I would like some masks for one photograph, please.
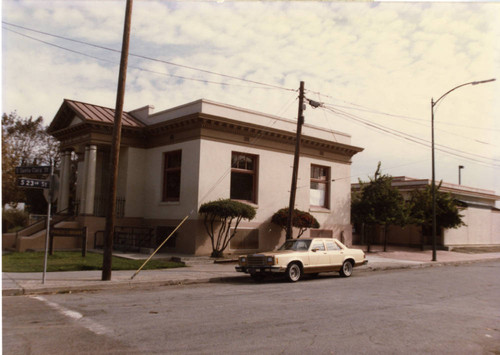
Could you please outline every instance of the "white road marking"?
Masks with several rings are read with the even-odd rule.
[[[66,308],[56,303],[52,302],[41,296],[32,296],[32,298],[36,299],[46,304],[50,307],[54,309],[63,315],[79,323],[90,331],[98,335],[112,335],[112,331],[108,329],[104,326],[85,317],[80,313]]]

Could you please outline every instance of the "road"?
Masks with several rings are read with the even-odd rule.
[[[347,279],[330,274],[314,279],[306,279],[294,284],[276,280],[255,283],[248,278],[239,282],[184,286],[173,286],[142,290],[32,296],[3,297],[3,354],[152,354],[249,354],[253,353],[272,354],[398,354],[500,354],[500,262],[484,262],[464,265],[378,272],[359,272]]]

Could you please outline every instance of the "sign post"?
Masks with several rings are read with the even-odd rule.
[[[17,185],[21,187],[28,188],[43,189],[48,190],[49,199],[47,199],[48,205],[46,228],[46,237],[44,261],[44,266],[42,280],[42,284],[44,284],[47,267],[47,260],[50,228],[51,210],[51,206],[56,186],[53,171],[53,161],[51,158],[50,166],[21,166],[15,168],[15,173],[19,175],[50,175],[48,180],[26,178],[22,177],[17,180]]]
[[[52,198],[54,193],[53,174],[53,161],[51,158],[50,173],[50,185],[48,203],[46,230],[45,252],[44,257],[44,266],[42,280],[42,284],[46,283],[45,282],[45,278],[47,269],[48,253],[49,242],[50,230],[51,208],[52,202]]]

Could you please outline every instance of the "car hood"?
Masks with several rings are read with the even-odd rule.
[[[288,250],[285,250],[281,251],[272,251],[249,254],[252,255],[257,255],[272,256],[283,255],[296,253],[299,251]],[[307,252],[305,251],[300,251],[300,253]]]

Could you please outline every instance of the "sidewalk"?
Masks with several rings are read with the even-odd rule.
[[[183,285],[216,282],[229,282],[244,278],[250,278],[245,274],[237,273],[234,269],[236,262],[215,263],[209,257],[181,257],[188,267],[162,270],[143,270],[131,280],[134,270],[122,271],[112,271],[112,281],[101,281],[101,271],[55,272],[46,273],[45,284],[42,284],[42,273],[2,273],[2,296],[43,294],[52,293],[64,293],[119,289],[134,289],[173,285]],[[500,260],[500,252],[490,253],[468,254],[456,252],[442,251],[437,251],[437,262],[432,262],[432,251],[398,250],[393,250],[383,253],[378,245],[375,251],[367,254],[368,264],[355,268],[354,273],[360,272],[441,266],[452,264],[459,264],[490,260]],[[147,255],[129,255],[127,257],[147,259]]]

